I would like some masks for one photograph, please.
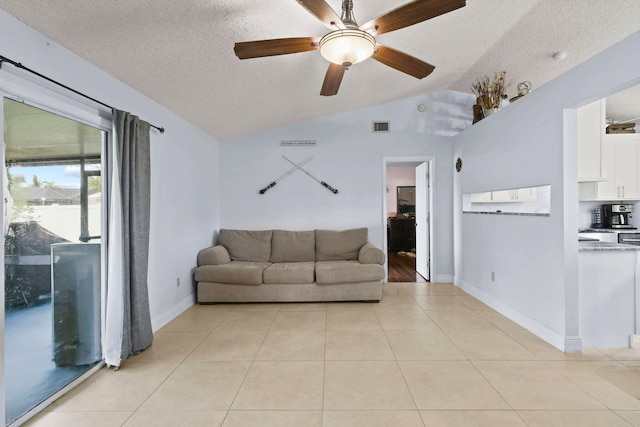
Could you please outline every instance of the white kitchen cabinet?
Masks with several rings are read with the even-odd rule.
[[[639,141],[630,141],[622,140],[620,141],[614,141],[615,147],[614,153],[615,171],[614,175],[618,194],[622,200],[629,199],[636,199],[640,198],[640,186],[638,182],[638,167],[640,163],[638,157],[639,151]]]
[[[601,168],[603,181],[590,183],[580,183],[581,191],[580,200],[615,201],[640,200],[640,134],[607,134],[602,137],[601,156]]]
[[[577,142],[578,164],[578,182],[593,182],[602,180],[601,157],[601,139],[604,134],[605,112],[605,98],[577,109]]]
[[[538,200],[537,193],[537,189],[533,187],[529,187],[527,188],[522,188],[515,190],[516,192],[516,197],[518,201],[536,201]]]
[[[474,203],[484,203],[491,202],[492,200],[492,193],[490,192],[484,192],[480,193],[475,193],[471,194],[471,202]]]
[[[513,200],[513,190],[501,190],[497,191],[494,191],[491,193],[492,197],[492,202],[512,202]]]
[[[536,188],[520,188],[518,189],[514,189],[495,191],[491,193],[493,202],[518,202],[533,201],[537,200]]]
[[[537,201],[537,189],[532,187],[530,188],[525,188],[502,190],[494,191],[490,192],[476,193],[471,194],[471,203],[483,203],[516,202]]]

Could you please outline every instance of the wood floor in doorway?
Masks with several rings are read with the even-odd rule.
[[[428,281],[415,271],[415,257],[408,256],[403,254],[389,253],[388,268],[388,282],[413,282],[424,283]]]

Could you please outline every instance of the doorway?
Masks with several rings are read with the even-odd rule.
[[[414,157],[410,158],[384,158],[384,173],[385,195],[383,212],[386,230],[385,249],[387,256],[387,282],[428,282],[434,275],[432,268],[433,263],[432,214],[431,216],[433,198],[431,181],[434,159],[430,157]]]
[[[4,320],[5,424],[20,422],[26,414],[101,363],[102,258],[101,241],[103,218],[101,173],[103,165],[102,153],[107,137],[106,131],[53,111],[7,95],[2,98],[3,155],[4,229]]]

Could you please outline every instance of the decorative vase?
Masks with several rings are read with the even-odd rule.
[[[495,107],[491,108],[483,108],[483,112],[485,117],[487,117],[493,114],[498,111],[499,111],[500,108],[498,107]]]

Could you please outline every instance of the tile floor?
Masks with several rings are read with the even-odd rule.
[[[402,427],[425,426],[640,426],[640,349],[585,350],[582,354],[564,354],[450,284],[398,283],[384,285],[384,298],[379,304],[355,303],[195,305],[156,333],[153,346],[141,355],[126,361],[120,371],[102,370],[26,424],[30,426],[133,426],[310,427],[387,426]]]

